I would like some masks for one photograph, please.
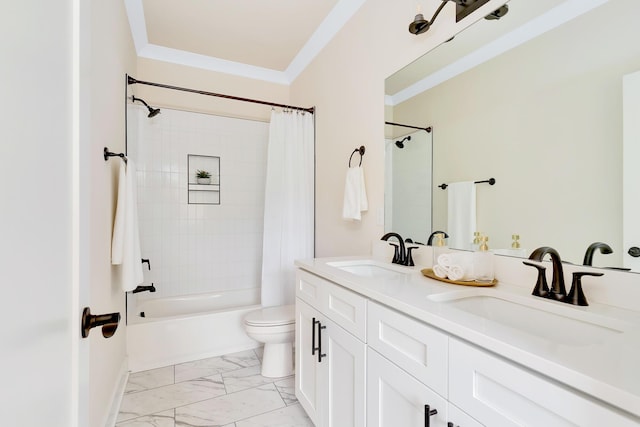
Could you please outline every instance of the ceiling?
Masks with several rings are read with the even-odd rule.
[[[135,46],[138,56],[283,84],[290,84],[361,6],[365,0],[196,0],[124,0]]]

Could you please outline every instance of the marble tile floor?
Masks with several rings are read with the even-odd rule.
[[[116,427],[268,427],[314,427],[297,400],[294,392],[294,376],[275,379],[260,376],[262,349],[257,349],[130,374],[118,416]]]

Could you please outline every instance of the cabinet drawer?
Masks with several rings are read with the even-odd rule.
[[[298,270],[296,276],[296,296],[310,305],[327,317],[362,341],[366,343],[366,320],[367,300],[362,296],[338,285],[302,270]]]
[[[298,269],[296,272],[296,297],[297,297],[306,302],[317,309],[320,309],[322,287],[328,282],[321,278],[302,270]]]
[[[539,375],[470,345],[451,338],[450,343],[450,359],[449,400],[483,424],[490,426],[543,426],[547,427],[564,426],[598,427],[605,426],[639,426],[640,419],[629,418],[599,402]]]
[[[368,308],[368,344],[373,348],[438,393],[447,398],[448,340],[447,335],[421,322],[399,313],[376,303],[369,301]]]

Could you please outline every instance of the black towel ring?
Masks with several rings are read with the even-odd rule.
[[[360,155],[360,159],[359,166],[361,166],[362,162],[363,155],[365,154],[365,148],[364,146],[360,146],[359,148],[354,149],[354,150],[351,154],[348,165],[351,167],[351,162],[352,158],[355,153],[359,153]]]

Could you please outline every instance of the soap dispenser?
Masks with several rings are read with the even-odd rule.
[[[474,238],[471,246],[473,251],[477,251],[479,250],[480,242],[480,237],[481,233],[477,231],[473,232]]]
[[[494,254],[489,251],[488,242],[488,236],[480,236],[480,245],[478,251],[474,252],[473,257],[473,269],[475,281],[484,283],[488,283],[494,281]]]
[[[446,245],[445,239],[445,235],[442,233],[438,233],[434,235],[434,242],[432,247],[433,257],[432,262],[433,260],[432,266],[438,265],[438,257],[443,254],[447,252],[448,249]]]

